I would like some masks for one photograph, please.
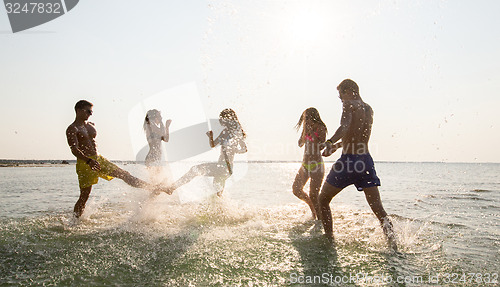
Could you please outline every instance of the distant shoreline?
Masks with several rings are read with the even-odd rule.
[[[77,160],[22,160],[0,159],[0,167],[49,167],[69,165],[75,165]],[[496,164],[500,164],[500,163],[488,162],[411,162],[399,161],[401,162],[393,161],[375,161],[375,163],[388,163],[401,164],[410,163],[433,164]],[[270,161],[260,160],[255,160],[251,161],[244,161],[250,163],[301,163],[301,161],[276,161],[268,160]],[[143,164],[145,163],[141,161],[110,160],[115,163],[124,165],[133,164]],[[334,163],[336,160],[325,160],[326,163]],[[241,161],[234,161],[237,162],[243,162]]]
[[[17,167],[17,166],[21,167],[26,166],[50,166],[61,165],[76,164],[76,160],[12,160],[0,159],[0,167]]]

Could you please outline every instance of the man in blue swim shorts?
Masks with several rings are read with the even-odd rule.
[[[342,155],[333,166],[322,188],[319,198],[321,217],[326,236],[333,240],[333,225],[330,204],[333,197],[346,187],[352,184],[360,191],[364,191],[366,199],[375,215],[379,219],[390,246],[393,250],[397,250],[392,224],[382,204],[378,188],[380,181],[376,174],[373,160],[368,150],[368,146],[373,120],[373,109],[361,99],[358,84],[348,78],[338,85],[339,97],[343,104],[343,110],[340,126],[332,137],[326,141],[323,156],[329,156],[342,146]]]
[[[358,191],[362,191],[367,188],[372,187],[380,186],[380,179],[377,177],[373,160],[370,154],[366,153],[367,154],[343,154],[335,163],[326,180],[329,184],[342,189],[352,184],[354,184]]]

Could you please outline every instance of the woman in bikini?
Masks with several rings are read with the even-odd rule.
[[[324,175],[324,165],[321,153],[321,149],[324,147],[324,143],[326,139],[327,127],[321,119],[319,113],[316,109],[311,107],[305,110],[302,114],[296,126],[297,132],[302,125],[302,132],[298,142],[299,147],[305,146],[303,160],[302,164],[295,178],[293,185],[293,194],[308,204],[311,210],[314,219],[319,219],[320,209],[319,210],[318,196],[322,183]],[[308,196],[303,190],[305,185],[310,178],[310,190]]]

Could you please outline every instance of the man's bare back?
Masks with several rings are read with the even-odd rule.
[[[359,94],[359,88],[353,80],[345,79],[337,88],[339,96],[343,104],[343,110],[340,126],[332,137],[325,144],[324,156],[329,156],[338,148],[343,147],[342,156],[336,161],[326,179],[319,197],[322,222],[327,238],[333,239],[333,224],[330,203],[333,197],[347,186],[354,184],[359,191],[363,190],[368,203],[372,210],[379,220],[392,250],[397,250],[395,236],[391,222],[382,205],[378,188],[380,181],[376,174],[374,163],[368,149],[368,142],[370,138],[373,121],[373,109],[362,100]]]
[[[342,154],[369,154],[368,143],[370,138],[373,121],[373,109],[358,96],[360,95],[353,94],[351,90],[344,91],[342,90],[338,90],[343,104],[343,113],[342,113],[340,126],[330,140],[328,140],[323,156],[329,156],[336,150],[342,146]],[[334,144],[341,139],[341,142]]]
[[[361,100],[348,100],[343,103],[344,112],[346,117],[350,118],[349,122],[342,140],[343,153],[352,154],[364,154],[369,153],[368,146],[368,142],[370,137],[373,120],[373,110],[369,105]]]

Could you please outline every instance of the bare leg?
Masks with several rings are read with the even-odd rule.
[[[321,211],[319,205],[319,200],[318,198],[324,176],[324,171],[323,167],[319,168],[318,166],[317,170],[311,173],[310,188],[309,196],[316,212],[317,218],[320,219],[321,213]]]
[[[304,187],[309,178],[309,175],[305,168],[301,167],[298,172],[296,176],[292,187],[294,195],[305,202],[310,208],[314,219],[318,218],[317,217],[316,211],[312,201],[310,197],[303,191],[303,187]]]
[[[85,206],[86,203],[89,197],[92,187],[92,186],[89,187],[80,189],[80,196],[74,207],[74,211],[75,217],[79,218],[82,214],[84,210]]]
[[[321,218],[323,225],[326,237],[333,240],[333,226],[332,215],[330,207],[330,203],[333,197],[339,193],[342,189],[331,185],[327,182],[325,182],[319,195],[319,203],[321,211]]]
[[[220,198],[221,197],[224,190],[225,184],[225,180],[226,182],[227,177],[214,177],[213,184],[217,191],[217,194]]]
[[[154,188],[150,184],[140,179],[133,176],[128,172],[122,169],[117,169],[110,173],[110,177],[111,176],[121,179],[129,185],[133,187],[152,190]]]
[[[144,189],[155,192],[165,191],[166,193],[166,188],[159,185],[156,186],[148,183],[140,179],[133,176],[128,172],[122,169],[118,168],[109,174],[110,176],[115,177],[121,179],[129,185],[133,187]]]
[[[172,185],[168,187],[168,193],[170,194],[178,188],[194,179],[197,176],[207,175],[210,171],[210,167],[211,163],[207,163],[209,164],[202,164],[191,167],[190,170],[179,179],[172,184]]]
[[[388,217],[386,212],[383,207],[379,192],[378,187],[374,186],[376,187],[371,187],[363,189],[366,199],[372,210],[378,219],[388,240],[388,242],[391,248],[396,251],[397,250],[395,233],[394,232],[392,223]]]

